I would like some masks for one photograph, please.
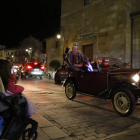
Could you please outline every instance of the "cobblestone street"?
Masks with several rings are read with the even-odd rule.
[[[19,84],[25,87],[25,93],[31,101],[35,104],[37,108],[37,112],[32,117],[39,123],[38,134],[38,140],[51,140],[56,139],[67,140],[71,139],[76,140],[92,140],[96,139],[103,140],[123,140],[127,138],[127,140],[138,139],[140,135],[140,122],[139,124],[140,118],[140,108],[137,107],[132,115],[128,117],[120,117],[114,110],[110,101],[108,100],[99,99],[83,95],[79,95],[72,101],[67,99],[65,95],[64,89],[60,83],[60,85],[54,84],[54,81],[32,81],[22,80]]]

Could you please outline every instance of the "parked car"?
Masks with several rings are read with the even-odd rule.
[[[122,59],[112,58],[107,58],[108,66],[106,63],[106,67],[101,69],[99,64],[96,65],[98,65],[98,69],[96,71],[90,72],[72,71],[64,82],[63,85],[65,88],[65,93],[68,99],[73,100],[76,96],[77,93],[105,99],[110,99],[112,102],[114,108],[117,113],[122,116],[127,116],[131,114],[134,110],[135,106],[136,105],[140,103],[140,78],[139,80],[140,74],[140,69],[128,69],[124,68],[123,63],[124,62],[120,60]],[[97,62],[98,64],[98,59]]]
[[[44,78],[44,74],[45,66],[42,65],[37,62],[28,62],[30,63],[26,63],[24,67],[21,71],[22,72],[21,75],[22,79],[24,77],[27,79],[30,77],[34,76],[35,77],[39,76],[41,80],[42,79]]]

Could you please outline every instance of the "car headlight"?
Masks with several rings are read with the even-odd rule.
[[[140,75],[136,74],[133,76],[133,80],[136,82],[140,81],[139,80],[139,76]]]
[[[14,69],[14,72],[17,72],[17,69]]]

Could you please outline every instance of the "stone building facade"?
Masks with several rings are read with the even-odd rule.
[[[4,49],[5,51],[5,46],[4,45],[0,45],[0,59],[5,59],[5,52]]]
[[[135,68],[140,68],[140,12],[137,12],[139,13],[135,15],[137,16],[133,16],[133,22],[132,20],[133,25],[132,27],[133,29],[132,28],[133,34],[133,40],[132,44],[133,42],[132,51],[133,64]]]
[[[48,59],[58,59],[62,61],[63,45],[64,48],[68,47],[72,49],[73,42],[79,42],[79,50],[83,51],[90,59],[94,59],[98,54],[98,57],[104,56],[107,57],[113,57],[122,58],[126,62],[131,62],[131,58],[132,56],[131,51],[133,50],[133,59],[132,57],[133,62],[132,67],[139,68],[140,66],[140,49],[139,45],[140,41],[140,34],[139,30],[140,30],[139,20],[138,16],[134,19],[133,42],[133,48],[131,46],[131,40],[132,36],[131,31],[131,23],[130,14],[139,11],[140,7],[140,0],[84,0],[61,0],[61,26],[65,29],[63,33],[64,37],[60,39],[60,44],[58,53],[60,53],[57,57]],[[50,56],[52,52],[47,49]],[[64,43],[63,41],[64,38]]]
[[[22,64],[25,60],[25,56],[26,58],[25,53],[25,51],[24,53],[22,49],[12,48],[6,49],[8,48],[2,48],[4,49],[0,49],[0,59],[5,59],[6,61],[6,59],[13,63],[14,64]]]
[[[58,60],[61,64],[63,60],[62,61],[63,51],[63,47],[60,47],[60,40],[59,38],[58,40],[56,36],[53,37],[49,38],[45,40],[46,42],[46,69],[49,74],[51,72],[48,72],[52,70],[52,69],[49,65],[49,63],[53,60]],[[62,41],[61,45],[63,43]]]

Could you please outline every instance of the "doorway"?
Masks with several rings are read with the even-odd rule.
[[[91,45],[84,45],[83,48],[83,53],[90,59],[88,60],[93,60],[93,44],[89,44]]]

